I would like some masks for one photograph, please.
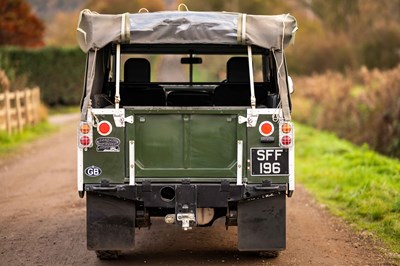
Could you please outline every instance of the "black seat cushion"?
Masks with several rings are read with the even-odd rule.
[[[164,90],[159,86],[150,84],[151,68],[150,63],[147,59],[143,58],[130,58],[125,62],[124,67],[124,83],[121,83],[120,92],[121,102],[119,103],[123,106],[165,106],[166,102],[166,98]]]
[[[218,86],[214,92],[214,106],[250,106],[251,104],[250,99],[251,95],[250,90],[250,84],[227,84],[229,83]],[[256,106],[268,106],[268,92],[267,88],[263,85],[256,85],[255,88]]]
[[[150,81],[150,63],[147,59],[143,58],[130,58],[125,62],[124,67],[124,82],[127,83],[149,83]]]
[[[166,98],[164,90],[160,87],[156,86],[151,87],[145,86],[140,86],[129,84],[121,84],[120,94],[121,98],[120,104],[123,106],[165,106],[166,102]]]
[[[250,83],[249,69],[248,58],[246,57],[231,57],[227,62],[227,82],[230,83]]]
[[[246,57],[231,57],[227,62],[227,82],[217,87],[214,92],[214,106],[251,106],[250,99],[251,94],[250,91],[250,80],[248,58]],[[256,106],[268,106],[268,96],[269,98],[267,85],[257,84],[259,85],[255,85]]]

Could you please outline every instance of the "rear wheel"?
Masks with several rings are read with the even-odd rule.
[[[100,260],[109,260],[118,259],[119,256],[121,252],[120,251],[112,250],[97,250],[95,251],[97,256]]]

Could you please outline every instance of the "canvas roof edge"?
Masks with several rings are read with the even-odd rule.
[[[100,49],[110,43],[155,44],[183,44],[188,43],[197,44],[231,44],[254,45],[264,48],[277,50],[281,50],[289,45],[294,39],[297,28],[297,20],[289,14],[275,15],[255,15],[239,13],[221,12],[167,11],[150,13],[120,14],[113,15],[96,13],[86,9],[81,12],[77,29],[77,38],[80,48],[86,53],[92,49]]]

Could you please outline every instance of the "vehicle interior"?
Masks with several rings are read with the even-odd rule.
[[[182,107],[187,106],[198,107],[250,106],[250,87],[249,60],[246,46],[236,45],[159,45],[127,45],[121,45],[120,106],[125,107],[133,106]],[[252,46],[252,60],[254,72],[254,88],[257,108],[276,108],[279,104],[279,97],[277,79],[277,67],[272,55],[269,50],[255,46]],[[107,45],[103,54],[103,82],[92,94],[92,107],[97,108],[110,107],[114,105],[116,86],[116,56],[115,45]],[[166,71],[171,75],[161,78],[160,73]],[[179,74],[181,78],[177,79],[175,74]],[[165,61],[166,55],[169,61]]]

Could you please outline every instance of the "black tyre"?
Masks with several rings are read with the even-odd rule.
[[[273,250],[269,251],[263,251],[259,252],[259,256],[262,258],[274,258],[278,257],[279,253],[279,251],[276,251]]]
[[[95,250],[97,257],[101,260],[111,260],[118,259],[119,256],[121,252],[120,251],[108,250],[97,250],[96,252]]]

